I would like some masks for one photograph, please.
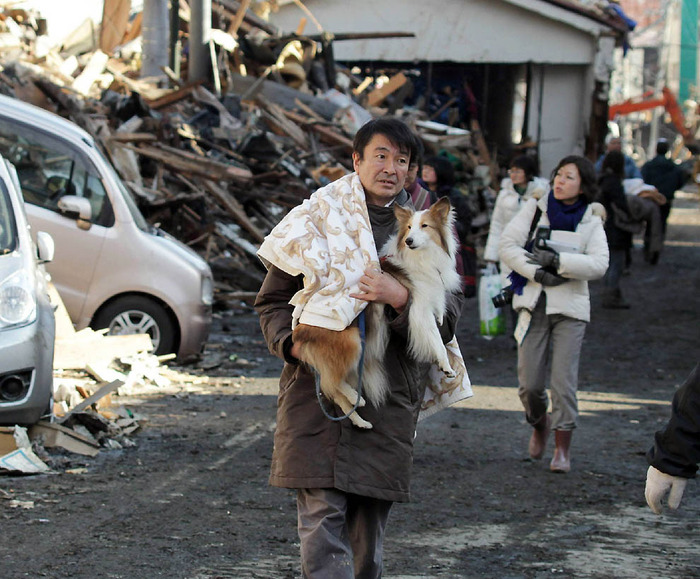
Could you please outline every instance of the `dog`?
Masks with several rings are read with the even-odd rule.
[[[456,269],[456,243],[454,235],[454,214],[448,199],[442,198],[428,209],[418,212],[396,205],[394,211],[398,224],[398,232],[389,239],[379,254],[382,271],[391,275],[407,288],[413,300],[408,315],[408,353],[418,361],[435,363],[448,377],[455,377],[437,326],[443,324],[447,294],[461,290],[461,281]],[[370,429],[373,425],[360,417],[355,409],[365,406],[367,400],[377,408],[384,402],[389,392],[389,381],[384,368],[383,360],[389,338],[388,324],[385,319],[383,303],[369,302],[366,311],[366,333],[362,383],[363,397],[358,395],[358,368],[362,355],[362,341],[358,327],[354,324],[341,332],[299,323],[293,331],[293,342],[299,344],[300,359],[318,372],[321,390],[326,397],[339,406],[357,427]]]

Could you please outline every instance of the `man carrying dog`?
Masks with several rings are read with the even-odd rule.
[[[392,387],[387,401],[377,409],[369,403],[358,411],[373,425],[373,429],[358,429],[348,420],[333,421],[325,416],[317,398],[313,370],[299,363],[297,347],[292,342],[292,319],[298,317],[299,302],[307,303],[308,314],[321,319],[328,292],[320,291],[321,302],[303,301],[310,287],[321,285],[313,274],[293,275],[281,269],[287,266],[281,259],[278,267],[271,265],[255,302],[261,327],[271,352],[286,361],[281,376],[270,480],[272,486],[296,489],[302,572],[304,578],[379,578],[382,572],[382,544],[392,502],[408,502],[415,431],[429,365],[416,363],[407,352],[407,333],[411,296],[406,288],[376,268],[376,250],[372,251],[356,284],[344,289],[352,306],[329,308],[328,317],[346,310],[345,321],[352,322],[358,304],[374,301],[384,303],[391,334],[384,362]],[[345,211],[345,231],[351,239],[361,239],[364,233],[370,234],[378,251],[397,227],[392,205],[411,206],[410,197],[403,188],[408,168],[416,153],[416,137],[402,121],[394,118],[380,118],[363,125],[354,138],[352,159],[355,172],[317,191],[321,199],[337,202],[341,214],[359,197],[362,201],[356,214]],[[307,207],[317,208],[310,220],[319,226],[312,233],[331,236],[338,232],[338,222],[333,220],[334,211],[326,202],[313,205],[314,195]],[[440,330],[445,344],[452,338],[463,300],[457,294],[449,296],[447,314]],[[344,255],[339,251],[318,252],[324,259],[348,262],[359,248],[347,247]],[[309,257],[315,237],[293,239],[294,250]],[[275,251],[275,230],[264,243],[269,255]],[[335,269],[328,279],[334,282],[341,276]],[[354,269],[348,266],[349,277]]]

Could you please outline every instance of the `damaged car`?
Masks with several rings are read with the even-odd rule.
[[[54,245],[51,236],[44,232],[38,232],[36,246],[32,239],[17,175],[13,165],[0,156],[0,425],[35,424],[43,415],[51,413],[53,394],[53,364],[55,329],[54,310],[49,297],[47,276],[43,264],[53,260]]]

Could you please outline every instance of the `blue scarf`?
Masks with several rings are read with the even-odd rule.
[[[587,207],[587,202],[583,196],[579,196],[579,199],[575,203],[568,205],[556,199],[552,193],[548,196],[547,210],[547,214],[550,224],[551,230],[575,231],[584,214]]]
[[[575,203],[568,205],[556,199],[552,193],[548,196],[547,209],[547,214],[550,224],[551,230],[575,231],[585,212],[588,205],[584,197],[581,195]],[[514,270],[508,276],[511,282],[511,288],[514,294],[521,295],[528,280]],[[533,243],[531,239],[527,243],[524,247],[526,251],[531,252]]]

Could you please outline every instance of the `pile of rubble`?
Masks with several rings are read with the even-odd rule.
[[[425,112],[402,105],[412,87],[409,76],[398,70],[385,79],[359,78],[333,60],[332,34],[283,36],[249,10],[250,1],[214,0],[211,83],[189,82],[166,66],[160,78],[140,78],[140,13],[128,19],[127,1],[111,0],[104,5],[118,8],[99,36],[89,22],[75,30],[61,46],[47,46],[44,34],[46,27],[40,15],[18,9],[0,8],[0,92],[67,117],[92,135],[133,195],[148,221],[159,226],[201,254],[214,271],[218,301],[234,303],[254,295],[265,273],[255,253],[261,241],[285,214],[319,187],[351,171],[352,136],[368,118],[389,114],[403,117],[420,135],[428,153],[447,152],[460,162],[477,191],[485,190],[493,173],[490,156],[476,125],[467,130],[434,123]],[[58,305],[54,381],[54,421],[42,421],[27,430],[17,426],[0,430],[0,471],[42,472],[74,464],[59,451],[93,457],[100,449],[130,446],[132,435],[146,418],[112,397],[153,391],[178,395],[208,378],[184,375],[151,354],[151,342],[146,335],[110,336],[87,329],[75,332],[56,292],[51,299]],[[179,0],[182,43],[187,43],[189,16],[185,0]],[[403,33],[380,33],[376,37],[399,36]],[[340,40],[369,36],[346,34]]]
[[[457,157],[478,190],[487,187],[495,172],[480,132],[433,123],[424,111],[402,106],[412,87],[409,77],[400,70],[387,79],[359,78],[332,60],[333,34],[306,36],[301,33],[283,36],[249,9],[250,1],[214,0],[211,49],[212,83],[189,82],[165,66],[161,78],[139,78],[141,14],[129,17],[128,8],[104,17],[111,19],[98,38],[91,26],[81,26],[60,47],[45,47],[41,17],[22,10],[3,9],[0,91],[68,117],[93,135],[135,197],[145,217],[199,252],[213,268],[219,299],[242,296],[259,288],[264,272],[255,254],[259,243],[284,214],[319,187],[351,171],[352,136],[369,117],[391,114],[403,117],[421,135],[428,153],[444,150]],[[180,44],[187,46],[189,14],[185,0],[180,0]],[[476,213],[484,212],[483,201],[475,197]],[[111,6],[130,6],[131,2],[114,1]],[[403,33],[380,33],[375,37],[399,36]],[[345,39],[368,36],[347,34]]]

